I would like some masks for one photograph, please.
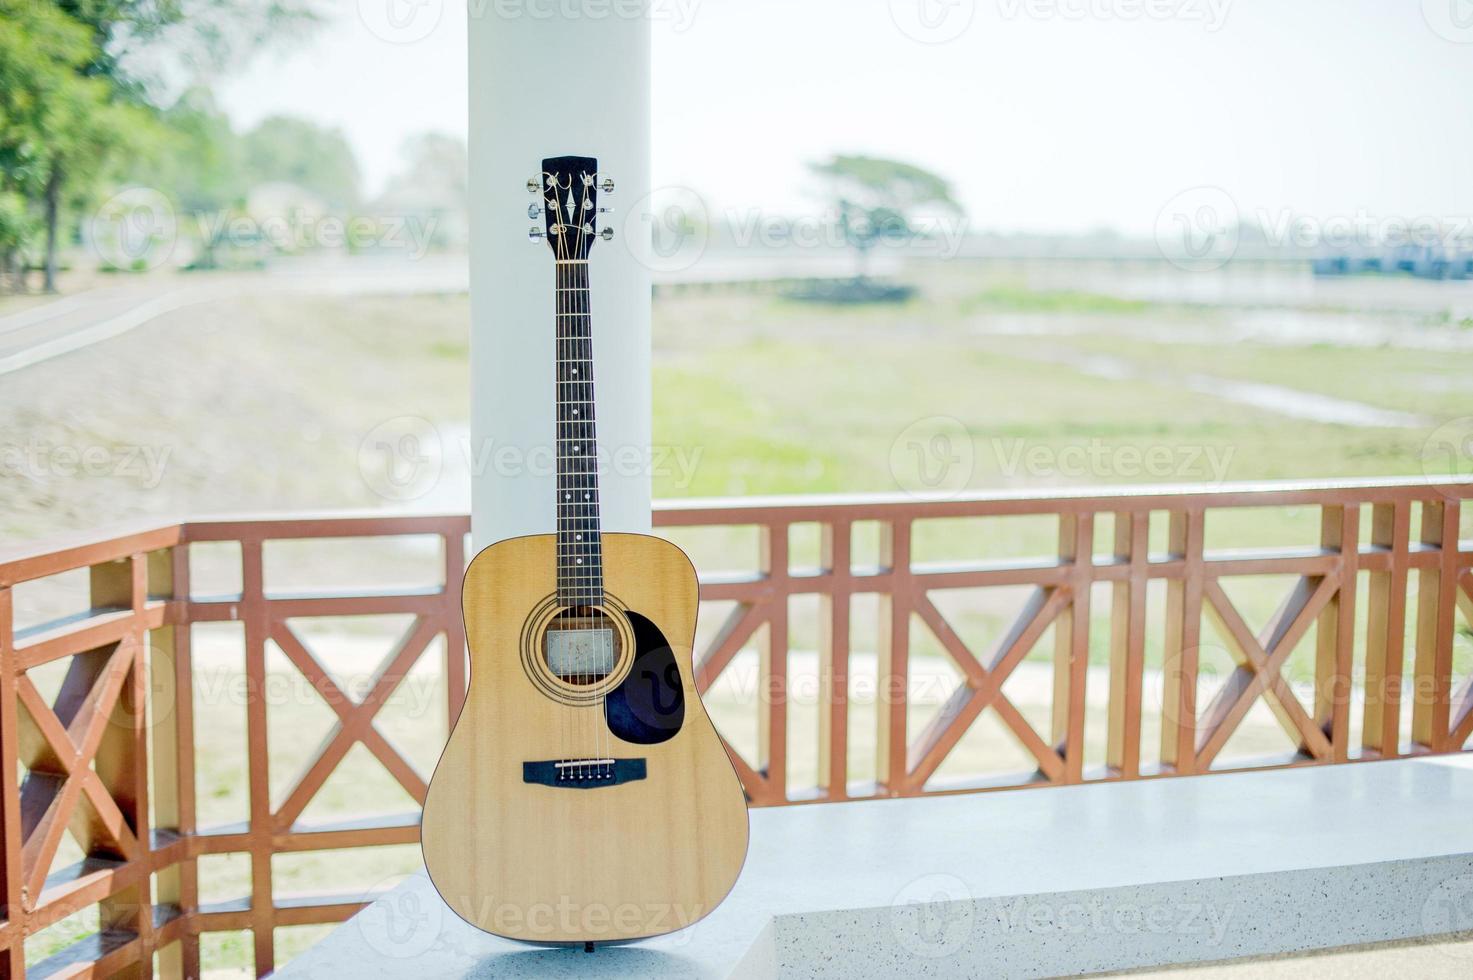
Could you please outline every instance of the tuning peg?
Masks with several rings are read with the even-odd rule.
[[[605,177],[600,185],[600,189],[606,194],[614,192],[615,186],[614,182],[612,178]]]
[[[546,237],[545,231],[540,228],[533,226],[528,233],[528,237],[530,241],[535,242]]]
[[[536,194],[540,192],[541,184],[540,179],[536,176],[528,178],[526,186],[529,193]]]
[[[611,241],[615,236],[614,229],[606,227],[600,233],[600,237],[605,241]]]
[[[542,207],[536,204],[533,204],[528,206],[527,214],[530,219],[537,219],[543,215],[543,211]]]

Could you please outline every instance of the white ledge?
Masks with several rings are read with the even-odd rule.
[[[660,939],[593,952],[532,949],[481,934],[452,915],[421,875],[414,875],[278,973],[284,977],[725,977],[1056,976],[1342,946],[1473,930],[1473,758],[1449,757],[957,796],[774,808],[752,811],[752,844],[744,874],[726,903],[692,929]]]

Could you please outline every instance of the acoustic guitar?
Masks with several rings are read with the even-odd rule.
[[[599,194],[613,191],[592,157],[547,158],[527,189],[540,197],[528,213],[545,221],[531,233],[551,246],[555,267],[556,532],[501,540],[478,553],[465,573],[462,598],[471,669],[467,699],[430,783],[422,821],[422,852],[432,882],[451,910],[482,930],[515,940],[550,945],[620,942],[672,932],[705,917],[730,891],[745,859],[749,827],[743,790],[696,692],[692,654],[699,591],[693,566],[681,549],[660,537],[601,531],[588,263],[592,244],[613,234],[597,228]]]

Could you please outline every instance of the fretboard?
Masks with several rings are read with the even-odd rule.
[[[557,578],[560,603],[567,605],[600,605],[603,601],[600,517],[590,305],[587,262],[559,261],[556,265],[556,367],[557,389],[556,411],[557,497]]]

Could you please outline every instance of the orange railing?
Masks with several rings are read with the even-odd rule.
[[[1026,752],[1028,770],[1001,783],[1035,785],[1201,773],[1248,766],[1312,765],[1461,750],[1473,734],[1473,693],[1464,672],[1458,617],[1473,627],[1473,542],[1459,540],[1473,483],[1410,481],[956,497],[691,501],[657,507],[655,525],[692,548],[703,571],[702,601],[731,608],[697,644],[698,682],[709,689],[747,662],[756,695],[733,709],[757,713],[752,738],[731,737],[732,756],[754,805],[965,791],[999,784],[941,779],[943,764],[988,711]],[[0,555],[0,758],[11,777],[1,787],[6,893],[0,927],[0,978],[124,970],[198,976],[201,934],[249,929],[257,973],[274,969],[276,928],[340,921],[361,906],[364,894],[289,896],[273,880],[273,856],[415,842],[417,813],[333,823],[303,819],[309,805],[355,746],[369,751],[411,798],[422,799],[426,776],[374,722],[408,672],[439,648],[443,723],[464,697],[466,671],[456,585],[465,562],[465,517],[367,517],[200,521]],[[226,826],[200,826],[197,745],[214,718],[197,716],[192,638],[195,624],[238,623],[244,634],[243,694],[247,820]],[[281,591],[264,572],[263,550],[284,541],[309,550],[331,539],[390,539],[409,535],[438,541],[438,585],[384,590]],[[285,656],[336,716],[324,742],[301,755],[295,777],[273,794],[269,751],[299,734],[271,728],[267,642]],[[361,691],[350,692],[288,621],[304,617],[372,617],[394,613],[408,625]],[[45,622],[15,624],[17,589],[84,576],[80,609]],[[1261,699],[1290,741],[1284,756],[1229,760],[1223,750]],[[959,678],[927,718],[914,685],[914,643],[937,647]],[[249,881],[232,901],[201,901],[201,863],[219,855],[249,855]],[[228,542],[238,588],[220,597],[191,588],[192,554]],[[953,598],[991,591],[1015,594],[1018,609],[982,621],[988,644],[969,643]],[[1047,718],[1035,722],[1005,688],[1026,658],[1047,662]],[[26,967],[28,939],[85,910],[96,910],[95,931]],[[711,573],[702,548],[726,554],[755,539],[755,561],[743,571]],[[799,655],[816,661],[813,704],[791,685]],[[53,867],[69,832],[82,858],[66,868]],[[1311,540],[1262,542],[1290,527],[1309,527]],[[1292,654],[1308,645],[1304,677],[1285,676]],[[994,543],[1034,548],[1030,555],[998,558]],[[791,760],[798,749],[815,759],[810,780]],[[1222,676],[1207,669],[1207,650],[1226,652]],[[870,674],[874,692],[854,697],[858,674]],[[856,627],[858,606],[870,606],[873,625]]]

